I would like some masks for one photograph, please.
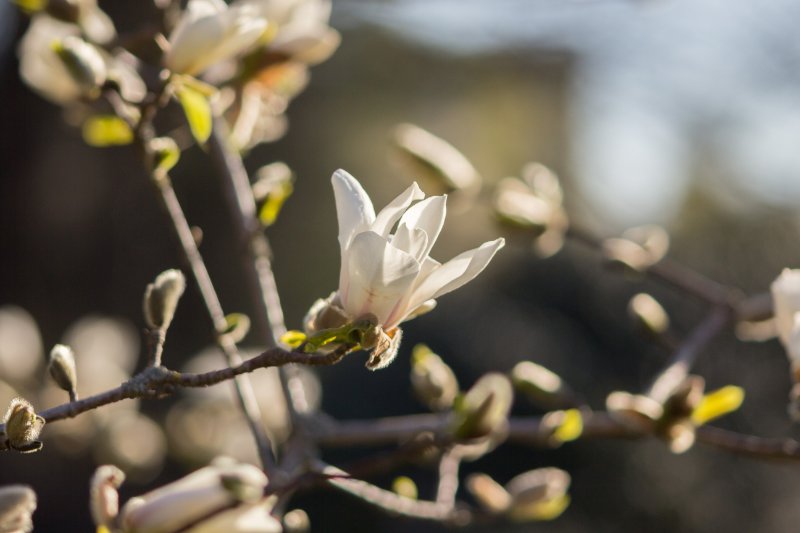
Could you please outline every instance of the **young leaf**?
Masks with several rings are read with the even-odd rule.
[[[212,114],[210,105],[206,96],[192,86],[185,84],[181,84],[176,89],[176,95],[179,102],[182,107],[193,136],[198,143],[202,144],[206,142],[211,134],[212,122]]]
[[[83,138],[86,143],[95,147],[103,147],[125,145],[130,144],[133,140],[133,133],[130,127],[122,118],[112,115],[99,115],[88,118],[84,123],[82,129]]]

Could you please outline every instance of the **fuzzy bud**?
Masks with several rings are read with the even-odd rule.
[[[33,530],[32,515],[37,505],[37,500],[36,495],[32,489],[26,486],[20,485],[9,485],[11,486],[0,487],[0,532],[7,533],[27,533]]]
[[[536,403],[547,408],[554,408],[563,407],[574,404],[574,394],[570,387],[564,383],[560,376],[546,368],[530,361],[521,361],[512,369],[511,378],[515,388]]]
[[[144,313],[146,321],[149,327],[156,330],[166,330],[172,321],[178,302],[184,292],[186,283],[183,273],[175,268],[163,272],[156,277],[155,281],[147,286],[144,298]]]
[[[209,466],[196,471],[181,479],[142,496],[133,498],[126,503],[121,512],[121,525],[123,530],[141,533],[153,533],[178,530],[202,520],[203,531],[233,531],[232,522],[249,516],[271,525],[275,522],[260,505],[247,503],[260,496],[267,483],[267,478],[260,470],[253,466],[220,459]],[[228,508],[232,509],[214,516],[206,520],[210,513]],[[265,527],[264,531],[274,531]],[[275,531],[281,531],[279,525]],[[229,529],[222,529],[223,524]]]
[[[71,398],[76,397],[77,379],[77,374],[75,360],[73,351],[69,346],[58,344],[53,347],[50,353],[48,367],[48,371],[53,379],[59,387],[70,394]]]
[[[398,326],[387,332],[379,327],[368,330],[364,335],[364,340],[362,345],[366,350],[371,348],[371,352],[365,367],[371,370],[376,370],[384,368],[390,364],[397,355],[402,337],[402,331]]]
[[[457,415],[454,432],[459,439],[475,439],[484,437],[503,430],[507,424],[507,419],[513,400],[513,390],[510,382],[504,375],[497,373],[489,373],[480,378],[465,395],[456,410]]]
[[[53,44],[53,49],[66,68],[72,78],[85,94],[96,94],[100,87],[106,82],[107,72],[105,61],[95,46],[76,36],[67,36]]]
[[[308,533],[311,529],[310,519],[307,513],[302,509],[293,509],[285,514],[283,518],[284,531],[287,533]]]
[[[639,327],[647,333],[653,335],[660,335],[667,331],[670,322],[669,317],[664,309],[657,300],[648,294],[644,293],[638,293],[629,301],[628,308],[628,313],[636,322]]]
[[[498,514],[506,511],[511,504],[512,498],[508,491],[487,474],[477,473],[469,476],[466,481],[467,488],[470,493],[485,510],[493,514]]]
[[[533,470],[519,475],[512,479],[505,487],[512,499],[508,514],[514,520],[522,521],[535,520],[549,520],[557,517],[564,511],[569,503],[567,492],[571,481],[569,474],[561,469],[551,467]]]
[[[108,527],[116,517],[119,511],[119,496],[117,490],[121,485],[125,479],[125,475],[118,467],[111,465],[103,465],[97,468],[91,480],[90,489],[90,508],[93,520],[96,526],[104,526]]]
[[[42,448],[42,444],[37,439],[45,423],[44,419],[36,414],[31,404],[22,398],[17,397],[12,400],[4,419],[7,446],[17,451],[24,453],[35,452]]]
[[[421,344],[414,347],[412,355],[411,384],[418,399],[433,410],[444,410],[451,407],[459,391],[459,387],[456,376],[450,367],[436,354],[426,346]]]

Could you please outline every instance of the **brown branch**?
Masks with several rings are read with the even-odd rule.
[[[364,481],[350,477],[347,472],[332,466],[321,464],[319,466],[322,473],[331,476],[327,481],[328,485],[354,496],[367,503],[393,514],[420,519],[444,522],[455,522],[460,525],[464,525],[469,522],[471,513],[466,509],[430,501],[411,499],[381,488]]]
[[[710,426],[703,426],[697,429],[696,436],[697,441],[732,453],[765,459],[800,461],[800,442],[790,438],[766,438],[743,434],[732,431]]]
[[[439,476],[439,480],[437,486],[436,503],[454,508],[459,484],[459,472],[462,456],[457,446],[446,451],[440,459],[438,472]]]
[[[292,363],[314,366],[330,365],[338,363],[347,353],[347,347],[343,347],[325,354],[290,351],[279,348],[272,348],[236,366],[197,374],[176,372],[162,367],[150,367],[128,381],[113,389],[91,396],[44,410],[38,413],[48,423],[74,417],[91,410],[127,399],[142,398],[156,398],[172,394],[177,388],[197,388],[210,386],[231,380],[238,376],[252,372],[260,368],[277,367]],[[0,424],[0,433],[4,430],[4,426]]]
[[[168,216],[175,234],[180,244],[180,250],[193,275],[214,328],[216,342],[223,352],[229,368],[242,364],[242,358],[236,345],[229,336],[222,334],[227,327],[225,315],[187,220],[167,174],[161,175],[155,167],[155,155],[149,145],[154,136],[153,120],[158,110],[168,102],[167,84],[143,106],[140,122],[135,125],[134,132],[146,168],[157,191],[162,205]],[[252,386],[246,377],[234,379],[233,383],[240,406],[253,436],[264,468],[268,473],[275,470],[275,461],[270,441],[261,423],[261,413]]]
[[[668,258],[664,258],[658,262],[652,265],[646,270],[647,274],[683,292],[715,306],[734,306],[742,298],[739,290],[721,284],[679,263]],[[595,250],[603,250],[603,241],[584,230],[571,226],[566,236]]]
[[[710,315],[693,330],[691,335],[686,339],[654,381],[646,394],[660,403],[664,403],[674,391],[686,378],[693,365],[705,346],[729,324],[732,318],[731,310],[726,307],[716,307]]]

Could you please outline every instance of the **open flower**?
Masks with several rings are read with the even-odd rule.
[[[270,28],[268,32],[274,37],[268,44],[269,51],[283,54],[294,60],[313,65],[326,61],[339,45],[340,34],[328,24],[331,12],[331,0],[240,0],[237,4],[254,6],[269,22]]]
[[[228,7],[222,0],[190,0],[184,13],[169,38],[170,47],[164,58],[164,65],[172,71],[178,73],[192,75],[198,74],[215,64],[245,52],[261,38],[267,26],[267,20],[252,6],[245,5]]]
[[[306,321],[306,329],[312,332],[365,318],[377,324],[384,335],[375,350],[391,344],[389,355],[394,356],[399,335],[398,324],[433,308],[434,299],[458,288],[476,277],[488,264],[497,251],[504,245],[504,239],[493,240],[459,255],[443,264],[431,258],[429,254],[442,228],[446,212],[446,196],[433,196],[426,199],[416,182],[376,215],[371,200],[356,179],[343,170],[337,170],[332,177],[338,218],[341,261],[339,288],[328,300],[315,305]],[[380,361],[370,361],[368,367],[379,368],[388,364],[392,357],[385,357]]]

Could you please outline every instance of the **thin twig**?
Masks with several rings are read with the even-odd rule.
[[[665,258],[647,268],[647,274],[685,293],[716,306],[734,306],[741,296],[738,290],[728,287],[713,280],[668,258]],[[570,227],[567,236],[596,250],[603,250],[603,241],[580,228]]]
[[[335,474],[342,477],[332,477],[326,482],[331,486],[356,497],[365,502],[396,515],[443,522],[457,522],[462,525],[469,521],[469,511],[465,509],[456,509],[452,506],[429,501],[411,499],[373,485],[365,481],[349,477],[348,473],[335,467],[322,464],[320,469],[323,474],[331,475]]]
[[[459,470],[462,458],[458,445],[446,451],[440,459],[439,466],[439,479],[437,488],[436,499],[436,503],[454,508],[457,493],[459,485]]]
[[[695,328],[690,336],[686,339],[654,381],[646,394],[660,403],[665,402],[680,383],[684,381],[702,350],[732,319],[731,309],[724,307],[716,307],[708,317]]]
[[[91,410],[127,399],[160,397],[171,394],[178,388],[197,388],[210,386],[231,380],[238,376],[252,372],[260,368],[277,367],[292,363],[314,366],[332,365],[337,363],[347,354],[347,347],[342,347],[334,351],[323,354],[298,351],[288,351],[281,348],[272,348],[235,366],[202,373],[182,373],[161,367],[150,367],[128,381],[113,389],[101,393],[44,410],[38,413],[48,423],[74,417]],[[4,426],[0,424],[0,432],[4,431]]]
[[[166,83],[143,107],[140,120],[134,127],[135,138],[140,149],[145,166],[158,193],[158,197],[170,220],[172,228],[180,244],[180,249],[193,275],[216,333],[215,338],[218,346],[223,350],[229,368],[241,364],[242,358],[236,345],[229,336],[222,334],[227,325],[222,307],[179,201],[172,186],[168,175],[159,173],[155,166],[155,155],[149,144],[154,136],[153,120],[159,109],[167,103],[168,93]],[[252,386],[246,377],[233,379],[233,385],[241,408],[255,441],[264,469],[268,474],[275,471],[275,460],[270,442],[261,422],[261,414]]]

